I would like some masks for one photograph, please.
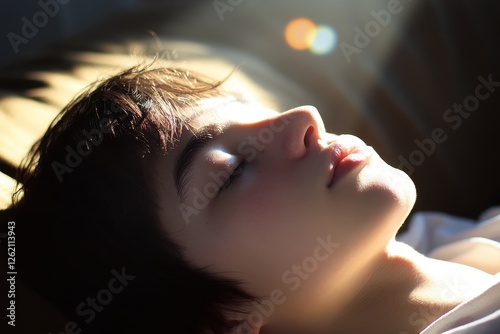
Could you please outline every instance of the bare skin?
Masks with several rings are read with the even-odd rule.
[[[250,304],[248,309],[253,318],[234,317],[244,322],[233,333],[291,334],[296,333],[416,333],[461,302],[475,295],[490,284],[492,276],[474,268],[424,257],[403,244],[394,241],[395,235],[407,217],[416,199],[414,184],[407,175],[385,163],[377,153],[358,138],[327,133],[317,110],[308,106],[296,108],[281,114],[257,105],[249,105],[238,102],[215,104],[211,100],[210,107],[193,120],[191,129],[181,137],[178,145],[167,159],[159,162],[157,171],[162,181],[159,191],[164,205],[160,213],[165,223],[164,230],[184,248],[184,257],[196,266],[209,268],[215,273],[242,281],[247,290],[260,298],[268,308],[268,313]],[[212,126],[211,139],[195,157],[187,178],[179,185],[173,180],[180,154],[194,135],[201,136],[202,128]]]

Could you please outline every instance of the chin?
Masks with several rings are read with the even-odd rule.
[[[392,215],[391,220],[393,221],[392,226],[394,234],[400,229],[410,213],[416,201],[416,190],[414,182],[411,179],[406,173],[396,168],[390,167],[394,176],[389,178],[387,186],[393,196]]]
[[[406,216],[409,214],[415,203],[417,194],[415,185],[413,181],[404,171],[391,167],[395,176],[393,179],[397,181],[389,182],[391,187],[393,187],[393,190],[397,195],[401,209],[404,211]]]
[[[392,221],[399,227],[408,216],[416,201],[416,190],[415,185],[411,179],[406,173],[387,164],[378,156],[359,173],[357,180],[359,189],[363,192],[364,199],[371,208],[372,213],[379,214]]]

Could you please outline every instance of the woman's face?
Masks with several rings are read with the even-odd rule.
[[[364,265],[383,252],[408,214],[415,200],[415,186],[405,173],[386,164],[372,148],[356,137],[348,135],[334,135],[326,133],[320,116],[314,107],[306,106],[279,113],[257,105],[234,102],[217,104],[212,101],[206,101],[211,106],[193,120],[191,131],[184,131],[174,150],[158,164],[162,182],[162,217],[165,229],[174,240],[184,247],[185,258],[197,267],[207,267],[211,272],[242,280],[250,293],[269,299],[272,292],[282,304],[273,310],[273,316],[294,308],[305,308],[303,302],[311,302],[313,297],[318,305],[333,295],[341,296],[346,284],[358,279]]]

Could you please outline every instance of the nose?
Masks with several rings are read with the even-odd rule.
[[[312,106],[303,106],[289,110],[279,115],[278,119],[286,125],[282,142],[284,155],[290,159],[299,159],[305,156],[311,147],[317,144],[321,135],[325,130],[324,123],[317,109]]]

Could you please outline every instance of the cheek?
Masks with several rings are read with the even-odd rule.
[[[264,261],[268,261],[275,266],[273,258],[283,258],[283,251],[292,248],[300,248],[299,241],[304,237],[304,233],[308,233],[316,237],[318,233],[307,219],[311,215],[306,213],[306,208],[311,208],[290,184],[285,184],[278,178],[268,178],[262,175],[259,179],[243,189],[239,189],[227,197],[223,206],[214,214],[219,217],[221,225],[220,235],[230,244],[233,251],[239,257],[252,254],[253,259],[262,265]]]
[[[262,238],[264,233],[270,237],[274,237],[272,232],[277,226],[281,226],[290,219],[291,204],[294,200],[291,191],[283,183],[278,180],[269,178],[263,176],[248,185],[244,185],[234,193],[228,201],[227,205],[229,209],[223,214],[227,221],[240,226],[249,234],[257,237]]]

